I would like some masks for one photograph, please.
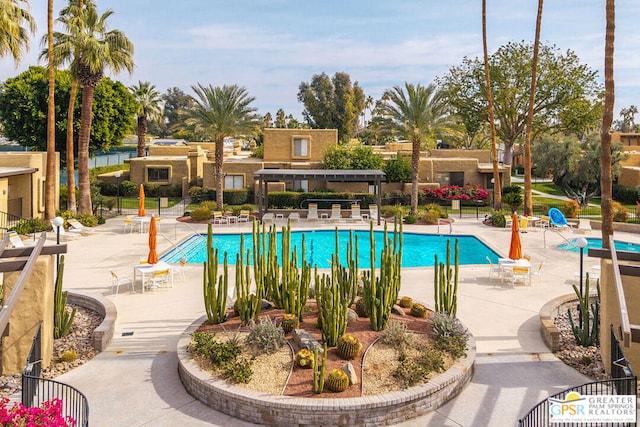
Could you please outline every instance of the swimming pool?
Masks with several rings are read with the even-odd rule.
[[[635,252],[640,252],[640,245],[628,242],[619,241],[615,241],[615,246],[616,250],[619,250]],[[574,252],[579,252],[579,247],[575,244],[576,239],[572,239],[571,241],[557,246],[558,249]],[[598,238],[587,238],[588,245],[587,245],[586,249],[591,248],[602,248],[602,239]]]
[[[464,235],[443,235],[408,233],[403,233],[402,267],[419,267],[434,266],[434,254],[438,254],[439,261],[445,262],[447,240],[451,240],[451,261],[453,264],[455,238],[459,239],[459,264],[487,264],[486,256],[496,263],[499,255],[474,236]],[[321,268],[330,268],[330,262],[335,246],[335,230],[316,230],[312,231],[291,231],[291,247],[295,246],[300,256],[302,235],[305,234],[306,259],[309,264]],[[161,257],[161,260],[171,263],[176,263],[183,257],[190,263],[204,263],[206,258],[206,235],[194,235],[181,243],[175,248]],[[213,234],[213,246],[219,250],[219,263],[223,262],[224,251],[227,251],[229,264],[235,264],[240,242],[240,234]],[[358,268],[369,268],[370,242],[369,231],[354,230],[353,234],[358,240]],[[346,251],[349,234],[349,230],[341,230],[339,234],[340,262],[346,264]],[[375,245],[378,259],[382,246],[383,232],[374,230]],[[244,234],[245,252],[252,247],[252,234]],[[280,233],[278,233],[277,249],[280,257]],[[393,237],[393,233],[388,233],[389,238]]]

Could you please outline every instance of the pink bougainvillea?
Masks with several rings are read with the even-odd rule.
[[[466,185],[462,187],[458,186],[445,186],[437,188],[428,188],[424,190],[427,196],[427,197],[445,200],[484,200],[489,198],[489,193],[479,185]]]
[[[62,402],[59,398],[43,402],[40,407],[27,408],[23,405],[19,403],[15,403],[9,408],[10,399],[2,398],[0,401],[0,426],[13,427],[20,427],[24,426],[31,427],[75,427],[76,423],[70,416],[62,417]]]

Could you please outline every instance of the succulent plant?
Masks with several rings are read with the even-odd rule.
[[[295,362],[297,367],[308,369],[312,368],[313,364],[313,352],[307,349],[301,349],[295,356]]]
[[[400,307],[405,308],[411,309],[413,305],[413,301],[412,298],[407,296],[403,296],[400,300],[399,303]]]
[[[326,380],[326,384],[329,390],[336,392],[341,392],[345,390],[349,387],[349,379],[346,373],[340,369],[334,369],[330,371]]]
[[[346,334],[339,338],[337,344],[337,349],[338,355],[342,358],[347,360],[351,360],[356,358],[360,352],[362,348],[362,344],[359,342],[358,338],[350,334]]]
[[[369,317],[364,300],[360,297],[355,303],[354,307],[356,312],[360,318],[361,317],[367,318]]]
[[[427,316],[427,309],[424,305],[416,303],[412,306],[410,314],[413,316],[417,317],[424,318]]]
[[[299,320],[297,315],[287,313],[289,314],[284,314],[283,318],[280,321],[280,325],[283,330],[286,334],[291,332],[291,331],[299,326]]]
[[[68,363],[77,360],[78,356],[76,352],[72,350],[66,350],[61,356],[61,360]]]

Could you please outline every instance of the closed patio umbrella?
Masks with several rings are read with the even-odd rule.
[[[157,245],[157,240],[156,236],[157,234],[157,230],[155,216],[152,215],[149,228],[149,254],[147,260],[148,264],[154,264],[158,262]]]
[[[139,190],[139,204],[138,217],[142,217],[146,216],[145,207],[145,199],[144,188],[142,184],[141,183]]]
[[[517,214],[513,214],[511,239],[509,253],[509,258],[514,260],[518,260],[522,258],[522,249],[519,230],[518,218]]]

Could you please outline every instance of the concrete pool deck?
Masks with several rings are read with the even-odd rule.
[[[65,289],[103,294],[116,305],[118,313],[114,338],[106,350],[89,362],[57,378],[81,390],[89,398],[91,426],[252,426],[207,407],[186,393],[178,376],[176,346],[180,334],[197,318],[203,315],[201,266],[186,266],[184,280],[177,278],[174,287],[144,293],[130,293],[128,288],[122,288],[117,296],[111,292],[110,270],[132,276],[133,266],[148,253],[148,234],[123,233],[123,218],[113,218],[95,229],[95,233],[69,242],[65,265]],[[401,426],[511,426],[535,404],[549,395],[589,380],[553,356],[542,341],[538,317],[539,309],[552,298],[573,292],[574,274],[579,268],[579,254],[554,248],[554,246],[579,235],[531,230],[521,236],[523,252],[531,256],[533,265],[545,261],[540,278],[534,278],[532,287],[504,288],[489,281],[489,265],[460,266],[458,316],[475,336],[477,349],[476,369],[472,381],[460,395],[429,415],[408,421]],[[454,234],[471,234],[478,237],[504,257],[508,253],[511,230],[486,227],[477,219],[456,219],[453,229]],[[410,295],[416,300],[433,304],[433,268],[404,268],[400,295]],[[196,232],[206,232],[206,225],[185,224],[163,217],[158,244],[159,253],[169,250],[177,242]],[[251,225],[215,226],[214,232],[250,231]],[[304,221],[292,224],[294,229],[317,228],[333,229],[337,224],[308,224]],[[436,226],[407,225],[404,231],[436,233]],[[640,234],[616,233],[616,239],[640,244]],[[585,270],[600,261],[585,256]],[[339,227],[367,228],[369,226],[340,223]],[[599,238],[599,231],[594,230],[590,236]]]

